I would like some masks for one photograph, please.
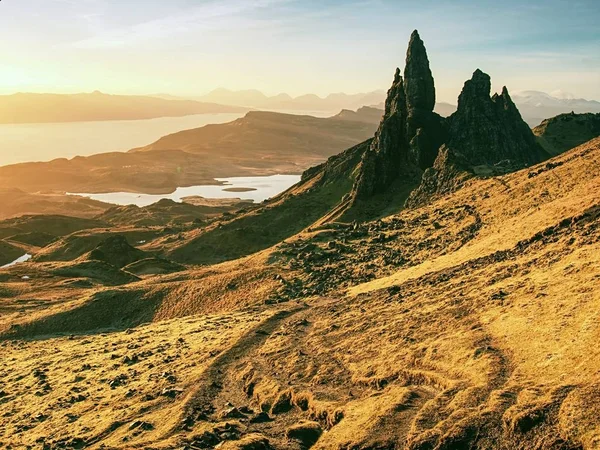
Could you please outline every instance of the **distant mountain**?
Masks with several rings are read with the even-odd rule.
[[[195,114],[244,112],[249,109],[243,107],[201,102],[190,100],[177,100],[146,96],[133,96],[111,95],[96,91],[92,93],[68,94],[50,94],[22,93],[0,96],[0,124],[21,123],[77,122],[82,121],[125,120],[134,120],[164,117],[177,117]]]
[[[333,118],[337,119],[360,122],[370,123],[377,124],[381,119],[383,114],[383,110],[377,108],[364,106],[355,111],[344,109]]]
[[[544,120],[558,115],[572,112],[579,113],[600,113],[600,102],[593,100],[588,100],[579,98],[575,98],[570,94],[560,91],[554,91],[550,94],[539,91],[518,91],[511,95],[513,102],[517,105],[522,117],[530,127],[534,127],[540,124]],[[434,111],[443,117],[448,117],[456,111],[456,105],[442,102],[436,103]],[[381,102],[376,105],[377,108],[383,109],[385,103]]]
[[[149,145],[126,153],[117,152],[98,154],[87,157],[78,157],[68,160],[63,158],[41,163],[25,163],[0,167],[0,190],[17,186],[24,191],[34,193],[41,191],[57,190],[69,192],[115,192],[122,191],[161,194],[172,192],[176,187],[215,183],[214,178],[223,177],[286,174],[299,174],[310,167],[321,163],[331,156],[372,136],[381,120],[382,111],[365,108],[355,113],[344,112],[337,116],[326,118],[270,112],[251,111],[244,117],[229,123],[209,125],[168,135]],[[4,207],[0,199],[0,216]]]
[[[600,112],[600,102],[593,100],[588,100],[579,98],[575,98],[571,95],[556,91],[551,94],[538,91],[521,91],[513,94],[513,100],[517,105],[523,117],[530,126],[538,126],[543,120],[560,114],[573,112],[578,113],[596,113]]]
[[[317,111],[332,111],[342,109],[348,109],[355,110],[363,106],[377,105],[385,99],[385,91],[381,90],[372,92],[355,94],[335,93],[323,98],[313,94],[302,95],[294,98],[284,93],[270,97],[257,90],[232,91],[224,88],[220,88],[196,99],[203,102],[210,102],[228,105],[235,105],[263,109]]]
[[[448,103],[443,102],[439,102],[435,104],[434,111],[438,114],[443,117],[447,117],[454,113],[457,109],[456,105],[455,105]]]

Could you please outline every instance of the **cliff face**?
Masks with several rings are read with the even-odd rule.
[[[406,206],[422,204],[432,197],[456,188],[467,178],[475,173],[496,174],[505,173],[535,164],[548,157],[521,116],[506,88],[490,97],[491,85],[490,77],[477,68],[472,78],[466,82],[458,100],[458,110],[446,120],[432,111],[435,105],[435,86],[425,47],[416,30],[410,37],[403,77],[397,68],[385,105],[385,113],[371,145],[363,158],[353,190],[353,204],[386,193],[403,186],[410,191],[415,185],[419,185],[408,201]]]
[[[450,193],[456,190],[461,186],[463,182],[472,177],[474,174],[467,159],[461,154],[457,153],[445,145],[440,148],[437,157],[432,167],[428,168],[423,174],[419,186],[411,192],[405,204],[406,207],[417,207],[427,203],[434,197]]]

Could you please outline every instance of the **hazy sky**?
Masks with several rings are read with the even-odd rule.
[[[463,83],[477,67],[490,74],[496,89],[505,84],[512,91],[523,90],[564,91],[590,99],[600,99],[600,2],[596,0],[493,1],[355,0],[1,0],[0,5],[0,93],[23,91],[50,92],[73,92],[99,90],[112,93],[168,93],[180,95],[198,95],[221,86],[233,89],[255,88],[270,94],[285,92],[295,95],[306,93],[359,92],[389,88],[396,65],[403,67],[407,42],[412,29],[418,29],[427,47],[440,100],[454,103]]]

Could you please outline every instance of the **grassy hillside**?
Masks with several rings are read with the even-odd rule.
[[[371,144],[369,140],[329,159],[326,163],[311,169],[304,174],[301,182],[273,199],[266,202],[259,208],[253,208],[250,212],[240,215],[225,223],[219,222],[207,228],[192,231],[185,235],[181,242],[167,247],[168,253],[174,260],[187,263],[214,263],[237,258],[253,253],[271,246],[301,231],[331,211],[351,190],[355,171],[365,150]]]
[[[544,163],[507,175],[467,181],[460,189],[418,209],[406,209],[378,220],[357,224],[323,223],[308,227],[254,256],[165,275],[152,275],[117,288],[97,283],[87,287],[74,283],[92,279],[59,272],[73,263],[35,262],[2,271],[0,328],[9,339],[0,343],[3,405],[8,413],[1,418],[0,443],[17,447],[44,441],[52,448],[84,446],[118,448],[268,448],[283,449],[398,448],[413,449],[497,448],[592,449],[600,447],[598,351],[599,324],[594,318],[600,305],[597,268],[600,251],[600,141],[600,137]],[[273,201],[280,206],[309,201],[324,167],[308,174],[300,185]],[[339,172],[338,198],[354,161],[350,156]],[[178,250],[201,236],[182,235]]]
[[[570,113],[568,114],[562,114],[552,118],[545,120],[533,130],[539,142],[549,154],[556,155],[582,144],[600,135],[600,113],[596,114],[591,113],[579,114]]]

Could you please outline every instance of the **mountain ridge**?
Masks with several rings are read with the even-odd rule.
[[[20,93],[9,95],[0,95],[0,123],[5,124],[72,122],[91,121],[138,120],[165,117],[176,117],[197,114],[206,114],[244,112],[249,108],[211,103],[204,103],[192,100],[178,99],[167,100],[149,96],[131,95],[112,95],[96,91],[92,93],[66,94],[54,94]]]

